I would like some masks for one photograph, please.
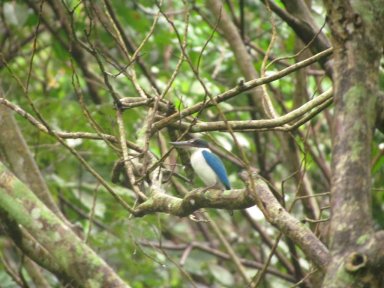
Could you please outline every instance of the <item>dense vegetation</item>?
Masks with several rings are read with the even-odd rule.
[[[4,287],[322,287],[383,287],[384,235],[383,151],[383,74],[380,64],[384,44],[380,31],[384,17],[384,1],[244,1],[114,1],[27,0],[0,2],[0,220],[0,284]],[[204,187],[191,168],[188,151],[175,149],[168,142],[200,137],[210,142],[210,148],[224,160],[233,190],[226,191],[195,189]]]

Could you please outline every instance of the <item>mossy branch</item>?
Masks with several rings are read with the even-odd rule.
[[[202,208],[215,208],[233,210],[244,209],[255,205],[249,193],[244,189],[223,191],[219,190],[211,190],[203,191],[206,189],[195,189],[183,198],[179,198],[162,193],[156,193],[149,199],[138,206],[135,210],[135,216],[141,216],[158,212],[161,212],[181,217],[187,216],[191,214],[195,211]]]
[[[245,173],[241,176],[247,183],[254,181],[255,191],[251,191],[250,188],[223,191],[219,190],[213,190],[197,189],[192,191],[183,198],[179,198],[159,192],[154,192],[152,196],[146,201],[137,206],[135,210],[135,216],[139,217],[157,212],[161,212],[181,217],[185,217],[202,208],[212,208],[234,210],[243,209],[256,205],[254,194],[256,192],[263,206],[261,210],[265,211],[265,215],[267,220],[295,242],[303,251],[308,258],[317,266],[324,270],[329,260],[329,254],[326,247],[309,228],[285,210],[276,198],[265,181],[256,174],[249,177]],[[246,186],[251,188],[251,185]]]
[[[18,244],[30,241],[35,241],[35,247],[43,247],[45,252],[41,253],[20,247],[30,258],[36,260],[41,264],[47,264],[43,267],[57,274],[65,275],[65,278],[71,279],[78,287],[130,287],[124,283],[106,263],[51,211],[47,208],[27,186],[19,180],[0,162],[0,214],[6,215],[7,218],[24,232],[19,235],[21,237],[28,237],[28,239],[19,239]],[[37,258],[45,255],[50,258],[45,261]],[[49,265],[52,261],[55,263],[54,268]]]

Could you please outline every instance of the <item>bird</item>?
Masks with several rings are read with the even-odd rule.
[[[228,178],[226,169],[221,159],[209,149],[209,146],[207,142],[201,139],[192,139],[187,141],[171,142],[169,143],[177,147],[184,148],[192,148],[193,152],[191,156],[191,164],[194,171],[199,177],[207,186],[205,190],[216,188],[223,190],[230,190],[231,186]]]

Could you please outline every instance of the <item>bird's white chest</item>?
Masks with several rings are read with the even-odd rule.
[[[217,175],[216,174],[206,161],[202,153],[205,150],[209,151],[209,149],[198,149],[192,154],[191,159],[191,164],[195,172],[207,186],[212,186],[218,183]]]

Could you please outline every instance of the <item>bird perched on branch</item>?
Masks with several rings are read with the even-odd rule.
[[[190,148],[194,150],[191,156],[191,163],[192,167],[195,172],[199,177],[207,186],[206,190],[214,188],[225,190],[230,190],[231,188],[230,182],[229,182],[226,169],[223,163],[219,157],[210,150],[207,142],[203,140],[199,139],[192,139],[192,140],[176,142],[170,142],[172,145],[183,148]]]

